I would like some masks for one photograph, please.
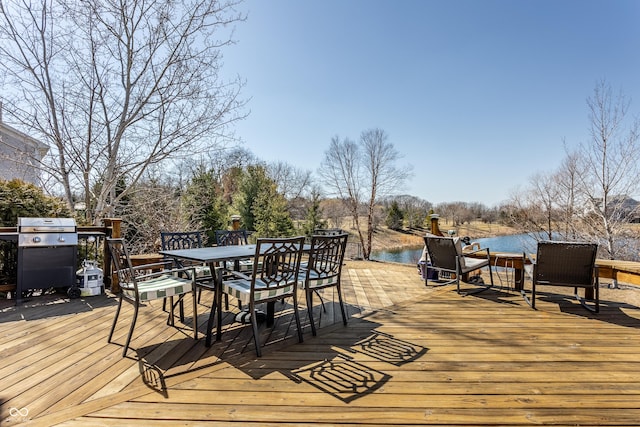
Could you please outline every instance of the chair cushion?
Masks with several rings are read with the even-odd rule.
[[[338,281],[338,276],[324,277],[319,277],[316,271],[310,271],[308,284],[310,289],[327,287],[336,284]],[[306,271],[299,276],[298,286],[302,289],[306,289]]]
[[[223,281],[222,286],[223,293],[228,294],[244,303],[248,303],[250,300],[251,286],[251,281],[243,279],[232,279],[234,280]],[[266,288],[265,284],[258,279],[256,282],[255,301],[257,302],[271,299],[286,295],[292,294],[294,289],[294,283],[291,283],[286,286],[278,288]]]
[[[463,252],[462,247],[462,239],[458,237],[454,237],[453,240],[457,254],[458,254],[460,262],[460,267],[462,270],[466,269],[466,264],[468,259],[463,256],[462,257]]]
[[[474,270],[489,265],[488,259],[484,258],[463,257],[461,259],[461,263],[464,262],[461,266],[463,272],[473,271]]]
[[[212,276],[210,268],[207,266],[198,266],[194,267],[196,275],[196,279],[204,278],[206,277],[210,278]]]
[[[139,297],[140,301],[147,301],[185,294],[192,291],[192,281],[189,279],[176,277],[168,274],[158,276],[145,281],[138,282]],[[124,296],[131,299],[135,299],[135,292],[132,284],[123,284],[121,285]]]
[[[252,272],[254,263],[252,260],[240,260],[238,263],[238,270],[234,270],[236,271],[245,272]],[[232,271],[235,269],[234,262],[225,262],[224,265],[225,270]]]
[[[242,272],[252,271],[253,269],[253,261],[249,260],[243,260],[239,261],[239,271]]]

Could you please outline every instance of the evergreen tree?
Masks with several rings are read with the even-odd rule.
[[[320,207],[320,195],[318,191],[312,189],[311,198],[311,204],[308,209],[306,215],[305,221],[303,227],[303,231],[306,236],[311,236],[316,228],[327,228],[326,221],[322,220],[323,214],[322,210]]]
[[[226,229],[229,216],[229,205],[224,201],[220,185],[213,171],[200,169],[196,171],[187,188],[182,196],[182,205],[187,220],[191,223],[195,223],[207,231],[209,241],[215,241],[215,230]]]
[[[0,180],[0,226],[14,227],[17,223],[18,217],[67,217],[71,215],[64,203],[59,199],[44,194],[42,190],[34,185],[18,179],[14,179],[10,181]]]
[[[260,190],[253,204],[254,224],[257,237],[291,237],[294,233],[294,226],[287,207],[287,202],[283,195],[278,193],[275,182],[271,182]]]
[[[403,225],[404,214],[399,207],[398,203],[395,201],[393,201],[390,207],[387,215],[386,222],[387,227],[393,230],[398,230],[402,229]]]
[[[252,165],[248,166],[240,184],[237,202],[238,212],[241,217],[241,221],[244,229],[251,230],[256,230],[255,219],[255,212],[254,205],[261,191],[269,186],[272,182],[268,177],[265,168],[260,165]]]

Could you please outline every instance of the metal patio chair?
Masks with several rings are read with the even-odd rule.
[[[342,234],[328,235],[313,235],[310,249],[308,253],[308,260],[303,271],[301,269],[299,285],[305,291],[308,314],[313,336],[317,334],[316,327],[313,315],[313,294],[316,293],[322,302],[322,306],[324,311],[324,302],[319,292],[324,289],[330,287],[335,287],[337,292],[344,326],[347,326],[347,318],[342,296],[341,285],[341,276],[347,241],[348,234],[344,233]]]
[[[298,309],[297,296],[297,285],[304,242],[304,237],[296,237],[294,238],[281,238],[273,239],[261,238],[257,239],[253,268],[251,276],[239,271],[232,271],[233,278],[222,280],[221,288],[223,294],[227,294],[237,299],[248,306],[248,311],[253,333],[257,356],[261,357],[261,349],[256,312],[256,305],[264,303],[271,304],[288,297],[293,297],[293,310],[296,323],[299,342],[303,341],[302,332]],[[218,315],[218,331],[222,326],[220,322],[222,317]],[[217,309],[221,310],[220,298]]]
[[[197,305],[195,291],[196,287],[195,274],[192,268],[171,268],[173,261],[165,261],[158,263],[142,265],[133,267],[130,259],[130,255],[124,240],[120,238],[107,238],[106,240],[119,282],[120,290],[118,305],[108,339],[111,342],[122,305],[122,302],[125,298],[133,303],[134,307],[133,318],[123,350],[122,357],[126,356],[136,323],[139,307],[145,302],[169,298],[171,307],[174,307],[173,301],[174,297],[182,298],[185,294],[192,293],[193,301],[193,319],[192,323],[194,339],[197,339]],[[173,308],[169,312],[168,325],[174,326]]]
[[[221,246],[244,245],[248,244],[248,235],[246,230],[215,230],[216,245]],[[224,265],[225,270],[231,270],[249,272],[253,269],[253,260],[235,260],[232,265]]]
[[[201,231],[184,231],[172,232],[164,231],[160,233],[162,250],[173,250],[199,248],[203,247],[205,239],[205,233]],[[215,292],[215,285],[213,281],[212,273],[209,266],[199,263],[189,263],[182,261],[182,267],[194,267],[196,275],[196,283],[198,287],[198,294],[197,301],[200,303],[203,288]],[[183,310],[181,305],[181,318],[183,315]]]

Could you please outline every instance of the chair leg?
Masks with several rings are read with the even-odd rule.
[[[532,290],[531,305],[532,308],[535,309],[535,301],[536,289],[535,282],[532,286]]]
[[[311,289],[305,289],[307,308],[307,310],[313,336],[316,336],[317,334],[315,323],[313,316],[313,312],[312,308],[313,308],[312,302],[313,292]]]
[[[130,342],[137,320],[138,311],[139,307],[138,301],[134,302],[134,313],[132,321],[130,328],[122,354],[122,357],[126,357],[127,350],[128,350]]]
[[[593,313],[599,313],[599,286],[596,286],[594,290],[594,297],[593,306],[588,305],[586,301],[586,296],[583,298],[579,296],[578,291],[578,287],[574,288],[574,296],[580,303],[584,308]],[[588,288],[584,288],[584,292],[586,293]]]
[[[194,340],[198,340],[198,325],[197,304],[198,304],[196,295],[197,293],[197,288],[195,283],[193,283],[192,293],[193,307],[193,317],[192,326],[194,330]]]
[[[257,319],[255,308],[255,304],[252,300],[249,305],[250,318],[253,331],[254,341],[256,347],[256,351],[257,357],[261,357],[261,352],[259,334],[258,328]]]
[[[346,326],[347,324],[347,320],[345,307],[343,301],[341,289],[341,287],[339,283],[336,285],[336,289],[338,293],[339,302],[342,316],[343,320],[343,325]]]
[[[320,294],[318,289],[315,289],[314,291],[320,300],[322,307],[324,313],[326,313],[326,309],[323,298],[322,297]]]
[[[119,297],[118,307],[117,308],[114,319],[108,338],[108,343],[111,343],[111,341],[115,328],[117,320],[119,316],[122,304],[123,299],[122,292]]]
[[[491,267],[490,262],[488,266],[490,276],[490,280],[491,286],[494,286],[493,276]]]
[[[172,296],[170,297],[169,298],[169,302],[171,309],[170,309],[167,321],[167,324],[170,326],[174,326],[174,307],[173,296]]]
[[[297,293],[293,291],[293,303],[294,315],[296,322],[298,338],[300,343],[303,342],[303,338],[301,324],[298,308]]]

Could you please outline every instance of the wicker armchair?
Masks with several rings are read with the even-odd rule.
[[[426,250],[430,261],[429,268],[440,273],[444,272],[456,276],[450,280],[445,281],[442,285],[455,282],[457,286],[457,293],[464,295],[481,292],[488,289],[493,286],[493,278],[490,260],[490,252],[488,248],[467,252],[462,252],[462,242],[456,238],[428,235],[424,237]],[[479,288],[471,292],[462,292],[460,288],[460,280],[461,276],[485,267],[489,268],[490,280],[490,284],[486,285],[482,283]],[[428,286],[429,275],[425,275],[425,282]]]
[[[599,284],[597,267],[595,263],[598,245],[594,243],[550,241],[538,242],[536,258],[531,260],[531,264],[525,266],[525,270],[532,279],[531,299],[528,297],[524,289],[521,292],[526,302],[535,310],[535,302],[536,290],[538,286],[573,287],[575,296],[584,308],[595,313],[599,313]],[[578,288],[585,288],[585,295],[589,289],[594,293],[593,306],[587,304],[585,300],[578,295]]]

